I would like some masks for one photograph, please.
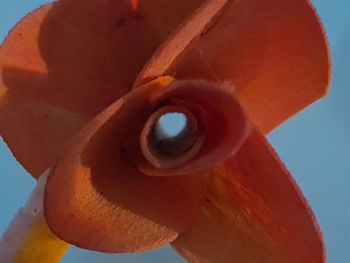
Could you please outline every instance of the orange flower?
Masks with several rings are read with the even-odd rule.
[[[290,175],[264,136],[284,121],[324,95],[329,84],[329,56],[324,34],[314,10],[306,0],[176,0],[146,0],[142,1],[112,0],[62,0],[40,8],[28,16],[12,31],[0,50],[1,75],[0,90],[0,132],[17,158],[36,179],[49,167],[53,166],[45,189],[44,210],[47,223],[52,232],[61,239],[79,247],[106,252],[133,252],[156,248],[169,243],[190,262],[324,262],[324,250],[321,235],[310,208]],[[158,135],[156,125],[160,117],[169,112],[180,112],[188,118],[186,128],[175,138],[165,139]]]

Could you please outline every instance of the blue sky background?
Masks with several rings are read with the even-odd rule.
[[[312,106],[271,134],[269,139],[285,163],[296,179],[315,212],[325,238],[329,263],[343,263],[350,262],[350,141],[350,19],[350,0],[313,0],[327,31],[333,58],[333,77],[330,95]],[[25,201],[35,184],[34,180],[18,165],[0,138],[0,236],[18,209]],[[137,263],[158,262],[179,263],[183,260],[168,247],[147,253],[128,255],[106,255],[72,248],[64,258],[63,263],[83,263],[110,262]],[[15,24],[21,18],[27,13],[40,5],[50,1],[40,0],[0,0],[0,42],[2,42],[7,33]]]

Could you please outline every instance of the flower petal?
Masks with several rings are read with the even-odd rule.
[[[53,163],[68,141],[92,118],[106,107],[129,91],[137,74],[159,45],[202,1],[145,0],[136,5],[136,1],[126,0],[61,0],[51,4],[44,6],[27,16],[13,29],[0,49],[0,132],[17,158],[32,175],[37,177]]]
[[[207,189],[208,177],[206,173],[161,177],[147,176],[138,170],[137,162],[140,157],[139,138],[143,126],[156,105],[150,104],[151,98],[158,91],[163,91],[172,79],[165,77],[137,89],[113,104],[94,119],[72,142],[51,173],[47,183],[45,199],[45,216],[50,228],[58,237],[67,242],[83,248],[106,252],[134,252],[159,247],[176,239],[179,233],[186,229],[194,217]]]
[[[157,51],[153,59],[143,70],[137,81],[149,80],[160,75],[165,74],[180,78],[203,78],[216,81],[228,81],[232,83],[240,100],[253,120],[263,132],[267,133],[287,119],[321,97],[325,95],[329,83],[330,67],[328,50],[324,32],[317,16],[309,1],[303,0],[250,0],[238,1],[230,0],[215,19],[205,27],[200,36],[184,32],[197,32],[198,24],[192,23],[193,29],[189,28],[190,20],[170,40]],[[181,46],[181,55],[174,57],[169,47]],[[185,48],[182,43],[188,44]]]
[[[193,223],[172,245],[190,262],[211,263],[249,262],[290,263],[298,262],[303,263],[316,263],[325,262],[325,253],[320,233],[314,217],[307,203],[296,184],[267,141],[259,131],[255,129],[236,155],[215,169],[207,198]]]
[[[188,46],[192,40],[199,37],[202,32],[208,28],[219,16],[221,11],[225,6],[229,0],[217,0],[215,1],[206,1],[170,36],[157,50],[153,57],[145,66],[135,82],[133,87],[136,87],[153,79],[164,74],[172,64]],[[204,78],[204,76],[200,76],[200,78]]]

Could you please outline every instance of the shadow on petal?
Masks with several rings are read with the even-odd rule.
[[[88,120],[129,91],[138,73],[162,41],[191,13],[201,4],[202,0],[192,1],[182,0],[183,4],[172,1],[160,1],[156,6],[153,0],[142,1],[136,10],[129,0],[61,0],[41,7],[24,18],[10,33],[0,50],[0,111],[6,122],[1,120],[0,133],[18,160],[35,177],[40,176],[45,169],[52,165],[63,148],[75,133],[80,129],[81,119]],[[15,114],[10,114],[15,105],[8,105],[5,101],[29,100],[26,107],[19,106]],[[45,127],[38,116],[37,111],[44,115],[48,115],[55,119]],[[69,126],[78,128],[75,132],[65,131],[61,134],[54,131]],[[41,137],[51,139],[41,142],[34,136],[39,128]],[[21,129],[21,139],[17,140],[18,133],[15,129]],[[64,123],[62,127],[50,126],[58,123]],[[47,143],[47,148],[40,147],[41,143]],[[77,122],[76,115],[81,116]],[[48,156],[42,159],[37,156]],[[29,151],[36,152],[28,155]],[[58,112],[65,112],[61,116]],[[23,119],[29,120],[23,123]]]

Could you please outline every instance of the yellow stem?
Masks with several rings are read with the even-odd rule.
[[[51,232],[46,223],[43,213],[43,198],[45,186],[47,178],[47,173],[40,177],[39,181],[26,206],[20,209],[0,241],[0,257],[2,263],[54,263],[59,262],[69,248],[68,244],[60,240]]]

